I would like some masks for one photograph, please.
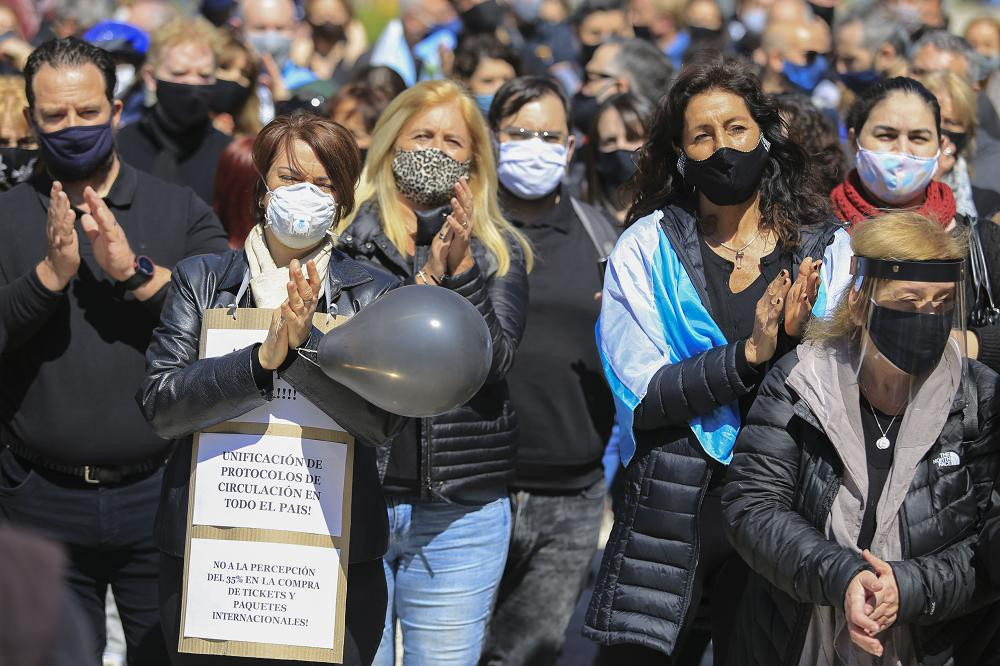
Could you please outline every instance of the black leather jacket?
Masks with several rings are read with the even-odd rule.
[[[172,286],[147,354],[147,376],[136,397],[144,414],[159,436],[180,440],[167,465],[154,534],[159,549],[178,558],[184,553],[193,433],[248,412],[271,399],[254,384],[251,362],[252,347],[209,359],[198,359],[203,310],[232,306],[249,269],[243,250],[223,254],[192,257],[178,264],[173,273]],[[328,378],[311,362],[297,356],[280,376],[351,433],[361,445],[355,449],[351,529],[351,563],[381,558],[387,546],[387,518],[377,471],[374,447],[387,441],[404,425],[406,419],[384,411]],[[320,311],[328,301],[339,316],[351,316],[400,283],[380,270],[360,265],[335,249],[330,259],[326,299],[321,300]],[[315,327],[303,348],[316,349],[322,336]],[[254,307],[248,289],[239,307]]]
[[[421,420],[419,463],[420,495],[423,499],[466,499],[470,501],[487,501],[506,493],[506,485],[512,480],[518,433],[518,423],[509,395],[505,377],[511,367],[524,330],[527,310],[528,286],[524,257],[519,244],[508,238],[511,257],[510,270],[503,276],[497,276],[497,259],[474,237],[471,248],[476,263],[469,271],[444,281],[443,285],[468,299],[482,314],[491,334],[493,350],[492,364],[485,385],[467,404],[436,417]],[[398,252],[382,231],[378,209],[371,201],[361,205],[355,220],[339,237],[339,247],[352,257],[389,271],[405,282],[414,283],[414,272],[427,260],[429,245],[418,244],[416,256],[409,261]],[[390,453],[388,446],[379,449],[380,470],[384,475]],[[436,219],[434,229],[441,225]]]

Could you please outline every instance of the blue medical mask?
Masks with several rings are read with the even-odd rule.
[[[767,26],[768,10],[760,7],[749,9],[742,14],[740,21],[750,33],[757,35],[762,34]]]
[[[852,72],[848,72],[839,74],[840,80],[848,89],[857,94],[859,94],[871,86],[881,81],[881,76],[873,69],[869,69]]]
[[[495,92],[490,94],[478,94],[474,95],[475,100],[484,117],[488,116],[490,108],[495,96]]]
[[[796,86],[810,93],[816,88],[828,70],[828,64],[825,56],[819,55],[813,59],[812,64],[803,65],[799,65],[786,61],[784,63],[783,73],[790,82]]]

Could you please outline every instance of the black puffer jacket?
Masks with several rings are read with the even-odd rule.
[[[739,437],[722,501],[729,536],[736,548],[754,571],[744,595],[730,651],[733,664],[770,666],[799,664],[813,605],[843,607],[846,588],[853,577],[868,566],[858,553],[825,537],[832,506],[845,475],[844,464],[811,407],[786,382],[799,361],[799,352],[792,352],[775,365],[764,381]],[[899,512],[903,560],[891,563],[900,593],[898,625],[910,625],[921,664],[948,664],[961,644],[961,622],[949,626],[948,621],[970,612],[991,597],[990,585],[972,564],[1000,460],[1000,444],[996,441],[999,413],[996,397],[997,375],[980,363],[968,361],[968,371],[955,396],[941,432],[918,463]]]
[[[664,406],[666,427],[636,432],[637,452],[625,472],[624,502],[619,507],[595,585],[583,632],[591,640],[604,644],[631,643],[671,654],[689,606],[698,556],[698,512],[712,475],[712,464],[688,426],[689,419],[740,399],[756,388],[744,385],[737,369],[738,348],[743,341],[733,341],[663,369],[668,375],[658,382],[660,395],[647,394],[646,401]],[[666,208],[661,226],[708,312],[712,314],[695,217],[678,205]],[[832,225],[803,229],[800,245],[791,258],[796,267],[806,256],[822,257],[837,228]],[[763,266],[765,278],[771,282],[788,263],[774,262]]]
[[[443,415],[422,420],[420,424],[420,494],[423,499],[480,496],[484,492],[502,494],[513,475],[518,429],[518,422],[509,397],[505,376],[512,366],[517,348],[524,330],[527,309],[528,287],[524,256],[520,245],[511,237],[508,243],[511,256],[510,270],[502,277],[496,275],[497,261],[475,237],[471,243],[476,265],[464,274],[452,277],[442,284],[469,300],[483,315],[492,336],[493,358],[486,384],[468,403]],[[339,247],[350,256],[388,270],[407,283],[414,284],[414,274],[427,260],[430,245],[418,245],[416,255],[410,260],[404,258],[382,231],[377,205],[370,201],[361,206],[352,224],[340,235]],[[379,470],[384,476],[392,446],[379,448]],[[440,227],[442,218],[438,218],[434,228]]]
[[[137,396],[140,407],[158,436],[181,439],[167,463],[154,535],[158,547],[169,555],[184,557],[192,447],[192,433],[248,412],[273,398],[259,390],[254,382],[251,363],[252,346],[220,357],[198,360],[203,310],[232,306],[249,269],[244,251],[231,251],[222,255],[203,255],[184,260],[174,269],[171,289],[147,353],[147,376]],[[387,548],[388,531],[386,512],[376,465],[375,447],[385,442],[403,426],[405,419],[380,409],[324,375],[313,363],[297,356],[280,376],[367,446],[356,446],[354,460],[350,558],[353,563],[381,558]],[[339,316],[351,316],[400,283],[391,276],[356,262],[334,250],[330,262],[326,295]],[[322,336],[316,328],[302,347],[315,350]],[[239,307],[255,307],[248,289]]]

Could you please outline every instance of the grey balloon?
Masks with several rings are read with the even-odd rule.
[[[492,343],[488,327],[478,310],[463,297],[445,288],[424,286],[406,286],[390,291],[323,337],[318,348],[318,363],[326,374],[374,404],[392,413],[413,417],[428,417],[446,412],[465,403],[482,387],[490,368],[492,356]]]

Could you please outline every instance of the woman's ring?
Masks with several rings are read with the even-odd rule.
[[[447,232],[441,232],[443,233],[439,234],[439,238],[443,241],[446,240],[447,236]]]

